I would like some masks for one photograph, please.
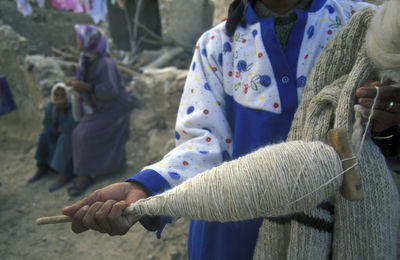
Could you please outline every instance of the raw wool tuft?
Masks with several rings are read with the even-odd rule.
[[[390,0],[378,8],[372,19],[366,35],[365,46],[367,56],[370,60],[378,74],[381,82],[389,80],[395,82],[391,85],[400,87],[400,4],[400,0]],[[358,105],[354,105],[355,115],[355,122],[353,126],[352,142],[353,144],[359,152],[361,145],[362,147],[363,134],[368,128],[370,124],[372,116],[370,116],[365,126],[362,124],[363,120],[368,118],[366,109]],[[374,102],[373,107],[376,105],[379,99],[378,89]]]
[[[380,6],[373,18],[366,36],[366,50],[368,55],[379,74],[382,81],[388,80],[392,80],[398,84],[400,84],[400,17],[400,0],[391,0]]]

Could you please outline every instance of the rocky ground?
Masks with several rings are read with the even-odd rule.
[[[149,233],[139,224],[134,226],[126,235],[119,237],[111,237],[105,234],[90,231],[77,235],[70,230],[70,224],[60,224],[39,226],[34,223],[37,217],[60,214],[60,209],[78,199],[69,197],[65,188],[51,193],[47,192],[47,187],[56,179],[56,175],[52,174],[35,183],[27,184],[26,180],[35,172],[35,162],[33,158],[35,149],[33,144],[0,140],[0,222],[2,227],[0,231],[0,251],[1,259],[19,260],[26,259],[34,260],[51,259],[142,259],[150,260],[165,259],[186,259],[187,221],[181,220],[165,229],[160,240],[156,239],[155,233]],[[138,168],[133,165],[127,165],[126,170],[119,174],[98,180],[88,193],[107,184],[123,180],[134,172]],[[128,148],[129,154],[134,152]]]

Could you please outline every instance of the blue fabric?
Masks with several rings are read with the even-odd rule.
[[[190,224],[188,244],[188,253],[189,259],[208,259],[229,260],[236,259],[240,260],[245,259],[252,259],[255,245],[257,240],[259,228],[262,222],[262,219],[255,219],[257,220],[252,220],[236,222],[229,222],[223,223],[191,220]],[[203,237],[207,238],[200,241],[196,238]]]
[[[290,129],[290,126],[294,116],[294,112],[282,114],[275,114],[270,112],[250,109],[240,105],[231,97],[227,95],[226,97],[227,111],[227,117],[232,129],[235,129],[234,134],[234,144],[232,158],[234,159],[254,151],[266,145],[284,142]]]
[[[6,77],[0,77],[0,116],[11,112],[12,111],[17,109],[17,107],[14,101],[11,90],[10,89],[7,82]]]
[[[43,164],[47,164],[54,170],[60,173],[69,175],[73,173],[72,144],[72,131],[75,125],[72,115],[72,110],[70,105],[65,113],[58,114],[53,103],[50,102],[46,108],[43,123],[44,131],[39,135],[35,157],[38,165]]]
[[[127,181],[136,181],[140,183],[149,189],[152,193],[153,194],[157,194],[161,193],[166,190],[171,188],[170,184],[162,177],[155,171],[150,169],[146,169],[142,171],[138,173],[137,173],[126,180]]]
[[[171,188],[169,183],[155,171],[150,169],[146,169],[130,177],[125,181],[135,181],[140,183],[146,187],[150,192],[151,190],[152,195],[161,193],[166,190]],[[165,217],[161,217],[161,224],[156,234],[159,239],[163,230],[166,224],[171,223],[172,219],[171,217],[167,217],[163,216]],[[139,221],[143,226],[150,231],[153,231],[153,227],[147,226],[146,221]]]

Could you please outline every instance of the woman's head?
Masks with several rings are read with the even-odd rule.
[[[63,83],[56,83],[53,87],[51,93],[51,101],[55,104],[57,108],[63,108],[67,107],[68,103],[70,99],[70,88],[68,87]]]
[[[106,38],[100,29],[93,25],[76,24],[74,27],[76,34],[76,39],[78,48],[85,56],[89,57],[93,57],[108,51],[107,42]]]

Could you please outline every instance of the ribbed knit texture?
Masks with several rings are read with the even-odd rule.
[[[326,134],[329,128],[343,127],[351,131],[354,120],[355,90],[367,80],[375,78],[373,69],[364,52],[363,43],[367,29],[373,14],[372,9],[365,9],[358,12],[327,46],[317,62],[310,76],[303,94],[302,101],[296,113],[292,129],[287,140],[326,140]],[[331,200],[335,207],[334,224],[334,231],[332,247],[333,259],[396,259],[396,251],[397,233],[399,222],[399,200],[398,193],[384,158],[372,141],[368,138],[364,144],[362,155],[359,160],[365,199],[355,202],[346,201],[339,193]],[[290,247],[288,252],[297,250],[296,259],[310,259],[309,247],[301,247],[299,243],[297,247]],[[270,247],[258,245],[255,259],[277,259],[265,257]],[[305,232],[297,237],[296,241],[302,240],[309,241],[309,234]],[[262,234],[268,232],[265,221],[258,242],[262,241]],[[313,259],[319,257],[315,254]]]

